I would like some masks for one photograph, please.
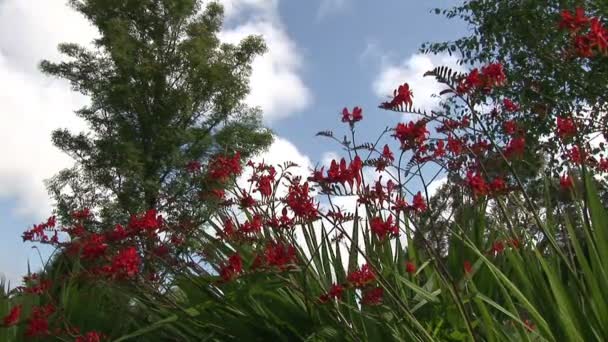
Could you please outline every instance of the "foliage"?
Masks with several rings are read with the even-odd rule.
[[[73,44],[59,44],[59,50],[69,59],[59,63],[44,61],[40,64],[43,73],[69,80],[74,90],[90,97],[92,103],[76,112],[89,126],[91,133],[72,133],[62,129],[53,132],[53,143],[76,161],[75,166],[60,173],[49,182],[49,190],[56,201],[59,220],[67,224],[71,219],[69,213],[84,206],[98,212],[97,230],[107,229],[103,223],[123,220],[133,214],[152,208],[160,209],[177,218],[181,215],[202,216],[205,208],[199,205],[198,194],[185,184],[185,165],[192,160],[203,162],[218,153],[233,150],[239,151],[246,157],[268,146],[272,139],[269,131],[260,127],[259,113],[241,103],[249,91],[248,82],[253,58],[266,51],[261,37],[248,36],[237,45],[221,43],[217,36],[222,26],[223,10],[219,4],[210,1],[204,8],[200,0],[125,1],[71,0],[71,6],[86,17],[100,31],[93,50]]]
[[[588,123],[563,112],[544,118],[562,152],[567,173],[534,175],[547,159],[544,150],[535,150],[538,130],[517,120],[531,109],[526,102],[513,101],[509,69],[494,61],[462,75],[444,67],[426,73],[444,87],[442,111],[416,109],[412,90],[407,83],[397,87],[391,100],[379,105],[384,110],[416,116],[382,132],[377,142],[357,142],[356,127],[365,123],[363,108],[344,109],[341,120],[349,130],[345,140],[338,140],[330,130],[318,134],[341,145],[348,155],[316,170],[305,180],[295,174],[296,164],[272,165],[249,162],[243,167],[239,152],[214,156],[206,166],[195,160],[184,166],[188,185],[207,195],[205,220],[174,218],[152,208],[117,223],[112,230],[101,232],[95,229],[96,213],[84,208],[71,213],[71,224],[58,224],[53,216],[24,233],[26,239],[56,246],[61,251],[50,272],[28,277],[24,286],[2,296],[3,335],[18,341],[26,335],[45,339],[179,341],[273,340],[298,341],[352,340],[443,341],[599,341],[608,340],[608,270],[608,212],[598,190],[608,169],[604,159],[597,160],[589,148]],[[565,9],[552,25],[562,29],[564,48],[582,51],[576,38],[585,35],[592,53],[583,48],[580,62],[605,64],[608,53],[608,32],[598,17],[587,17]],[[436,197],[429,193],[429,184],[443,171],[448,181]],[[542,191],[532,194],[527,182],[537,177],[542,180]],[[129,305],[115,313],[110,299],[116,296]],[[123,316],[122,326],[108,324],[112,314]],[[339,206],[354,197],[353,212]],[[103,309],[96,313],[83,303],[92,302]],[[602,123],[606,113],[599,111],[594,119]],[[70,237],[64,240],[48,235],[57,232]],[[390,136],[395,142],[382,146],[381,140]]]

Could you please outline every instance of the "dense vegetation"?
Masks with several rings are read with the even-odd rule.
[[[22,287],[10,290],[0,285],[0,340],[119,341],[281,340],[511,341],[608,341],[608,214],[604,198],[608,165],[601,139],[606,136],[606,72],[608,64],[607,6],[591,2],[584,8],[556,1],[470,1],[444,14],[463,17],[475,27],[472,36],[452,43],[431,44],[429,52],[459,51],[471,70],[463,75],[443,66],[426,73],[443,86],[441,110],[418,108],[409,84],[398,85],[390,101],[378,105],[387,115],[407,113],[416,118],[380,133],[377,142],[357,142],[357,127],[365,123],[368,110],[344,108],[341,120],[347,136],[322,130],[318,138],[336,142],[346,151],[343,157],[301,179],[294,164],[268,165],[244,161],[270,141],[255,119],[233,113],[253,113],[238,103],[246,93],[246,77],[252,56],[261,51],[258,39],[245,40],[239,47],[220,45],[214,37],[221,23],[221,8],[213,4],[199,17],[192,17],[199,2],[182,0],[108,2],[91,0],[73,3],[99,27],[109,29],[99,42],[110,55],[96,55],[66,44],[62,49],[77,61],[55,65],[43,62],[44,71],[67,78],[94,99],[93,107],[78,111],[88,120],[108,125],[96,137],[76,136],[61,131],[53,135],[58,146],[81,157],[74,170],[63,172],[49,184],[59,202],[56,215],[24,232],[24,239],[55,246],[58,251],[45,270],[26,278]],[[206,100],[223,124],[199,135],[210,124],[191,119]],[[171,65],[191,75],[169,86]],[[164,41],[185,23],[193,20],[182,39]],[[428,187],[440,174],[448,180],[434,195]],[[155,54],[173,44],[176,52],[165,62]],[[197,103],[198,82],[209,85],[210,93]],[[248,130],[242,141],[229,140],[235,131]],[[158,18],[173,15],[176,19],[160,26]],[[76,184],[69,193],[60,192],[63,184]],[[124,58],[126,50],[142,59]],[[118,150],[123,160],[109,158]],[[147,15],[129,16],[135,9]],[[240,147],[227,154],[225,146]],[[352,203],[346,209],[337,203]]]

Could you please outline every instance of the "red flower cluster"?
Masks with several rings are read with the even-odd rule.
[[[344,288],[342,285],[336,284],[332,284],[328,292],[320,296],[319,299],[321,303],[326,303],[333,299],[337,299],[339,300],[343,297]]]
[[[55,216],[50,216],[46,222],[35,225],[30,229],[25,231],[22,236],[23,241],[35,241],[46,242],[50,240],[46,234],[46,230],[52,230],[56,224],[56,220]]]
[[[16,325],[20,318],[22,310],[22,306],[21,305],[17,305],[12,308],[8,315],[3,318],[3,325],[6,327]]]
[[[350,273],[347,277],[348,282],[353,286],[357,288],[362,288],[375,281],[376,278],[374,273],[371,268],[368,264],[364,264],[361,268]]]
[[[389,235],[396,238],[399,234],[399,229],[396,223],[393,223],[393,216],[389,216],[387,220],[383,220],[381,216],[378,216],[371,219],[370,224],[371,231],[381,240],[385,239],[387,235]]]
[[[314,172],[313,176],[308,179],[318,183],[325,184],[332,183],[345,185],[347,182],[352,189],[354,189],[355,183],[358,188],[362,181],[362,177],[361,173],[363,166],[363,162],[359,156],[355,156],[348,166],[344,158],[341,159],[339,164],[334,160],[331,161],[330,167],[327,172],[327,176],[323,177],[323,168]]]
[[[104,255],[108,247],[105,240],[104,236],[96,233],[92,233],[92,234],[88,236],[82,245],[82,259],[96,259]],[[75,246],[74,247],[78,246],[78,242],[71,245]]]
[[[475,173],[469,169],[466,176],[466,180],[468,185],[471,189],[473,194],[475,197],[484,196],[489,193],[489,187],[484,178],[479,172]]]
[[[375,164],[376,166],[376,172],[380,172],[385,170],[386,166],[390,165],[394,160],[394,155],[387,143],[383,148],[382,154],[381,155],[379,159],[377,159]]]
[[[461,129],[468,127],[469,127],[470,123],[470,120],[469,116],[464,116],[461,120],[445,119],[440,123],[442,124],[435,129],[439,133],[450,133],[454,131],[454,130]]]
[[[157,215],[157,211],[155,209],[151,209],[141,216],[132,215],[128,224],[128,228],[135,234],[138,234],[143,232],[152,235],[162,226],[163,222],[162,215]]]
[[[194,160],[187,163],[186,168],[186,170],[190,173],[195,173],[201,170],[202,164],[198,161]]]
[[[80,336],[76,338],[75,342],[100,342],[104,336],[104,335],[94,331],[92,331],[87,333],[83,336]]]
[[[238,253],[229,257],[227,263],[222,267],[220,271],[220,275],[224,281],[229,281],[233,279],[239,275],[243,270],[243,266],[242,259]]]
[[[514,135],[517,131],[518,126],[516,122],[513,120],[508,120],[503,124],[504,132],[507,135]]]
[[[571,189],[573,186],[573,180],[571,176],[567,174],[564,174],[560,179],[560,185],[562,189],[567,190]]]
[[[293,218],[289,218],[288,216],[288,212],[286,207],[285,206],[282,210],[281,216],[279,217],[274,216],[269,220],[267,220],[266,224],[276,230],[283,229],[287,229],[292,227],[294,223],[294,222]]]
[[[558,117],[557,120],[557,135],[562,139],[566,139],[571,137],[575,135],[577,130],[573,119],[571,118],[566,117],[562,118],[563,117]]]
[[[522,157],[525,151],[525,138],[523,137],[515,137],[517,138],[512,138],[509,142],[504,151],[505,156],[508,158],[517,158]]]
[[[414,195],[411,208],[416,211],[418,212],[422,212],[426,211],[427,208],[426,203],[420,191],[415,195]]]
[[[305,221],[311,221],[318,218],[318,206],[316,206],[313,199],[310,195],[308,182],[303,183],[305,184],[294,183],[290,186],[285,201],[287,205],[293,212],[295,216],[300,218]]]
[[[502,193],[507,190],[507,185],[504,179],[500,177],[496,177],[488,184],[482,174],[478,172],[474,172],[470,169],[467,173],[466,178],[467,185],[470,187],[474,197],[476,197],[494,194],[495,195]]]
[[[468,93],[474,90],[483,89],[487,91],[494,87],[503,85],[507,80],[501,63],[492,63],[482,68],[481,72],[476,68],[463,78],[463,79],[458,85],[456,90],[460,94]]]
[[[343,108],[342,115],[342,122],[347,122],[352,125],[356,122],[357,122],[363,119],[362,110],[361,108],[357,106],[358,107],[354,107],[352,113],[349,112],[347,108]]]
[[[416,122],[411,121],[407,124],[402,123],[398,123],[394,130],[396,134],[392,135],[400,141],[402,150],[407,150],[415,148],[420,149],[428,138],[429,132],[426,127],[427,120],[422,119]]]
[[[503,107],[506,112],[515,112],[519,110],[519,105],[515,103],[510,99],[509,98],[505,98],[504,100],[503,98]]]
[[[296,250],[294,246],[276,242],[272,242],[267,244],[264,252],[265,262],[267,266],[273,267],[277,267],[281,270],[284,270],[289,267],[295,264],[297,260]]]
[[[413,96],[413,91],[410,89],[409,84],[405,83],[399,86],[398,89],[394,90],[393,95],[393,99],[389,102],[385,102],[380,105],[380,108],[387,109],[396,109],[403,105],[406,107],[412,106],[413,102],[412,100]]]
[[[413,262],[409,261],[407,261],[406,264],[406,272],[412,275],[416,273],[416,266]]]
[[[40,337],[49,335],[49,323],[48,319],[55,311],[55,306],[49,304],[45,306],[38,306],[33,308],[31,316],[29,319],[25,333],[27,337]]]
[[[576,9],[574,14],[567,10],[562,11],[561,16],[561,20],[559,23],[559,28],[569,30],[572,36],[574,48],[580,57],[593,57],[596,51],[604,55],[608,54],[608,31],[598,17],[586,17],[584,9],[580,7]],[[585,34],[581,32],[588,27],[589,31]]]
[[[223,183],[231,177],[239,175],[242,171],[241,165],[240,154],[241,153],[237,152],[231,157],[223,156],[222,155],[215,157],[212,161],[209,166],[208,175],[209,178],[217,181]]]
[[[361,300],[361,304],[366,305],[379,305],[382,303],[384,291],[382,287],[376,287],[371,289],[370,289],[363,292],[362,298]]]
[[[252,219],[243,223],[239,228],[239,233],[244,236],[248,236],[253,235],[260,233],[263,225],[263,221],[261,216],[256,214],[257,215],[254,215]]]
[[[571,162],[575,163],[576,164],[582,164],[583,160],[583,151],[582,153],[578,146],[574,145],[568,152],[568,156]]]
[[[119,251],[117,255],[116,254],[112,260],[112,264],[111,268],[106,271],[119,277],[129,278],[133,277],[139,273],[139,268],[141,259],[135,247],[129,247]]]

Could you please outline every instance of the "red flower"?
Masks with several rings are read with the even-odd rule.
[[[49,335],[49,326],[48,317],[54,313],[55,309],[50,303],[49,305],[43,306],[34,307],[30,318],[28,322],[25,334],[29,337],[39,337]]]
[[[399,236],[399,230],[397,225],[393,223],[393,217],[391,216],[385,221],[379,216],[373,218],[370,222],[370,226],[371,230],[380,240],[384,240],[387,235],[395,236]]]
[[[71,214],[72,218],[76,220],[83,220],[88,218],[91,216],[90,209],[88,208],[84,208],[84,209],[80,211],[76,211]]]
[[[249,208],[253,207],[256,203],[255,199],[245,190],[241,188],[241,192],[240,205],[242,208]]]
[[[195,160],[194,161],[190,161],[186,166],[186,170],[190,173],[194,173],[199,172],[202,166],[200,162]]]
[[[361,288],[374,281],[375,281],[375,275],[368,264],[364,264],[361,268],[350,273],[347,277],[347,279],[354,287]]]
[[[108,240],[113,241],[120,241],[128,237],[128,233],[127,232],[122,225],[118,224],[117,223],[113,230],[107,233],[107,236]]]
[[[331,299],[341,299],[344,291],[344,287],[342,285],[336,284],[332,284],[332,285],[327,293],[320,296],[320,298],[319,298],[322,303],[326,303],[327,302]]]
[[[592,46],[592,42],[590,40],[587,36],[576,36],[574,39],[574,46],[578,56],[588,58],[593,56]]]
[[[383,158],[391,162],[395,161],[394,160],[394,155],[392,151],[390,149],[387,143],[383,148],[382,157]]]
[[[295,264],[297,259],[295,246],[291,245],[288,245],[280,243],[271,243],[266,246],[265,252],[264,250],[265,261],[268,266],[272,266],[279,267],[282,271],[289,266]]]
[[[295,216],[307,221],[318,219],[318,209],[309,193],[309,186],[307,182],[302,185],[293,183],[289,188],[285,201],[288,207],[293,211]]]
[[[604,172],[608,172],[608,160],[601,157],[599,163],[599,167],[600,171]]]
[[[224,222],[223,231],[223,235],[227,238],[232,238],[235,234],[236,233],[235,226],[232,220],[228,218]]]
[[[511,100],[507,98],[506,98],[504,99],[503,100],[503,106],[506,112],[514,112],[519,110],[519,106]]]
[[[413,93],[407,83],[403,83],[405,84],[399,86],[398,89],[394,90],[393,95],[393,99],[389,102],[385,102],[380,105],[380,108],[389,109],[394,109],[402,105],[402,104],[406,106],[411,106],[413,102],[412,100],[413,96]]]
[[[591,18],[590,31],[588,37],[592,47],[597,47],[601,53],[606,53],[608,46],[608,30],[605,29],[602,24],[598,18]]]
[[[343,108],[342,115],[342,122],[347,122],[351,124],[351,125],[355,123],[356,122],[361,121],[363,117],[362,114],[362,110],[361,108],[357,106],[358,107],[354,107],[352,113],[349,112],[347,108]]]
[[[516,133],[517,129],[517,124],[512,120],[508,120],[510,121],[506,121],[503,126],[505,134],[509,135],[513,135]]]
[[[465,260],[463,265],[465,273],[466,274],[468,275],[472,273],[473,269],[471,264],[470,261],[466,260]]]
[[[447,145],[448,151],[455,155],[458,155],[462,153],[463,146],[461,141],[459,139],[455,138],[454,138],[450,135],[449,137],[448,135],[448,140]]]
[[[484,78],[484,87],[489,88],[501,85],[505,83],[506,79],[506,75],[504,74],[504,70],[502,64],[498,63],[492,63],[482,68],[482,75]]]
[[[473,171],[469,170],[466,176],[468,185],[472,190],[474,196],[483,196],[488,194],[489,188],[485,180],[480,173],[473,173]]]
[[[506,184],[504,180],[502,178],[498,177],[496,178],[494,178],[490,184],[490,187],[493,192],[497,193],[502,192],[506,190]]]
[[[22,309],[22,305],[17,305],[12,308],[8,315],[3,318],[3,323],[5,327],[16,325],[20,318]]]
[[[491,252],[495,255],[501,254],[504,250],[505,249],[504,245],[502,241],[495,241],[492,246]]]
[[[225,182],[229,178],[240,174],[242,170],[241,166],[240,157],[240,153],[236,152],[231,158],[224,156],[218,156],[214,158],[211,162],[209,166],[208,175],[209,178],[216,180],[221,183]]]
[[[573,186],[573,180],[571,176],[566,174],[564,174],[560,179],[560,187],[563,189],[567,190],[572,188]]]
[[[122,277],[132,277],[136,275],[139,271],[140,257],[135,247],[129,247],[120,251],[112,260],[112,272]]]
[[[250,235],[260,233],[263,223],[262,217],[256,213],[251,220],[244,223],[240,226],[239,232],[245,235]]]
[[[413,209],[418,212],[422,212],[426,211],[427,208],[426,203],[420,191],[413,197],[412,208]]]
[[[366,305],[379,305],[382,303],[383,295],[383,288],[379,287],[378,287],[371,289],[364,292],[362,297],[361,304]]]
[[[100,333],[94,331],[90,331],[92,332],[89,332],[83,336],[79,336],[75,341],[76,342],[100,342],[102,339],[103,335]]]
[[[393,136],[397,138],[401,143],[401,148],[405,150],[416,148],[420,148],[424,143],[427,140],[429,132],[426,127],[426,120],[420,120],[416,122],[410,121],[407,125],[403,123],[399,123],[395,128],[395,133]]]
[[[561,20],[559,23],[559,29],[567,29],[575,32],[579,30],[585,26],[589,22],[589,18],[585,17],[584,9],[580,7],[577,7],[574,15],[568,10],[563,10],[561,14]]]
[[[581,164],[582,162],[582,155],[580,150],[578,146],[574,145],[568,152],[568,154],[570,161],[576,164]]]
[[[224,281],[229,281],[235,278],[238,274],[242,273],[242,259],[238,253],[229,257],[228,262],[220,269],[220,274]]]
[[[468,93],[470,91],[483,85],[482,79],[478,69],[475,68],[463,79],[457,87],[457,92],[460,94]]]
[[[436,145],[435,148],[434,153],[434,157],[439,158],[444,157],[446,153],[445,148],[445,144],[443,140],[439,140]]]
[[[510,140],[504,152],[506,157],[509,158],[516,157],[520,157],[524,154],[525,150],[525,138],[521,137],[517,138],[514,138]]]
[[[576,127],[573,119],[571,118],[564,118],[558,117],[557,120],[557,133],[560,138],[565,139],[574,136],[576,133]]]
[[[157,215],[157,210],[153,209],[148,210],[142,215],[138,217],[137,215],[132,215],[129,221],[128,226],[134,233],[145,232],[149,234],[153,234],[156,230],[160,228],[163,222],[162,215]]]
[[[226,195],[224,189],[213,189],[212,191],[211,189],[211,194],[218,200],[224,200]]]
[[[416,271],[416,266],[413,262],[409,261],[407,261],[406,264],[406,272],[413,275]]]
[[[105,237],[99,234],[93,233],[88,238],[84,244],[82,248],[82,255],[83,259],[95,259],[104,255],[106,250],[108,246],[105,242]]]

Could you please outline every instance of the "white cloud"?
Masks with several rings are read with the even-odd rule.
[[[303,62],[296,44],[288,35],[280,19],[277,0],[224,0],[228,24],[220,36],[223,41],[234,43],[249,35],[261,35],[267,44],[268,50],[265,54],[256,58],[253,63],[253,69],[250,81],[251,92],[245,101],[252,106],[258,106],[262,109],[265,121],[269,122],[286,117],[304,109],[312,103],[312,93],[306,86],[300,75],[303,66]],[[231,19],[237,16],[243,16],[236,26],[231,26]]]
[[[47,58],[54,59],[58,58],[57,45],[64,41],[73,41],[85,44],[94,38],[94,29],[78,14],[65,6],[65,2],[58,0],[40,1],[26,0],[6,0],[0,4],[0,78],[3,82],[0,86],[0,116],[2,120],[0,131],[4,143],[0,145],[0,154],[3,160],[0,170],[0,197],[12,198],[16,199],[16,213],[22,215],[33,215],[40,218],[49,215],[51,208],[43,181],[71,163],[70,159],[51,144],[50,135],[54,129],[64,127],[77,131],[84,130],[83,122],[73,114],[73,110],[77,109],[86,104],[87,100],[84,96],[71,92],[67,82],[49,79],[37,71],[37,65],[40,59]]]
[[[0,117],[2,121],[0,132],[3,142],[0,146],[0,155],[4,159],[0,168],[0,197],[14,199],[16,209],[20,215],[33,215],[40,218],[49,214],[51,206],[43,181],[72,164],[72,160],[55,148],[50,141],[51,132],[58,128],[67,128],[74,132],[86,131],[86,125],[72,113],[86,104],[87,98],[71,91],[67,82],[48,78],[36,69],[40,59],[61,60],[56,46],[62,42],[75,42],[86,46],[96,37],[96,29],[89,24],[84,17],[66,5],[66,0],[5,0],[0,3]],[[242,24],[224,31],[221,35],[228,40],[235,40],[249,34],[262,34],[267,42],[270,52],[254,61],[251,83],[252,92],[247,100],[250,104],[261,106],[268,121],[287,116],[307,106],[311,101],[311,95],[298,74],[302,65],[295,43],[291,40],[281,25],[278,10],[278,0],[225,0],[228,20],[238,19]],[[251,15],[243,22],[238,16]],[[286,146],[280,140],[275,146]]]
[[[432,77],[424,77],[423,74],[439,66],[448,66],[457,71],[465,71],[462,67],[457,64],[457,58],[446,54],[434,56],[417,53],[399,63],[391,63],[383,60],[381,69],[378,76],[373,83],[373,89],[375,93],[383,99],[385,99],[392,94],[394,90],[400,85],[407,82],[410,86],[414,93],[413,102],[414,107],[426,110],[432,109],[438,105],[439,99],[432,96],[437,94],[446,87],[440,84]]]
[[[5,0],[0,3],[0,53],[5,56],[12,65],[28,72],[35,72],[41,58],[54,59],[61,58],[57,49],[57,44],[61,42],[73,42],[85,45],[91,42],[97,31],[85,18],[66,5],[66,0]]]
[[[344,9],[348,4],[348,0],[321,0],[321,2],[317,14],[317,18],[320,19],[330,14],[338,12]]]
[[[428,185],[427,189],[429,197],[431,197],[435,195],[439,189],[440,188],[447,183],[447,177],[442,177],[444,178],[437,179],[433,181]]]

